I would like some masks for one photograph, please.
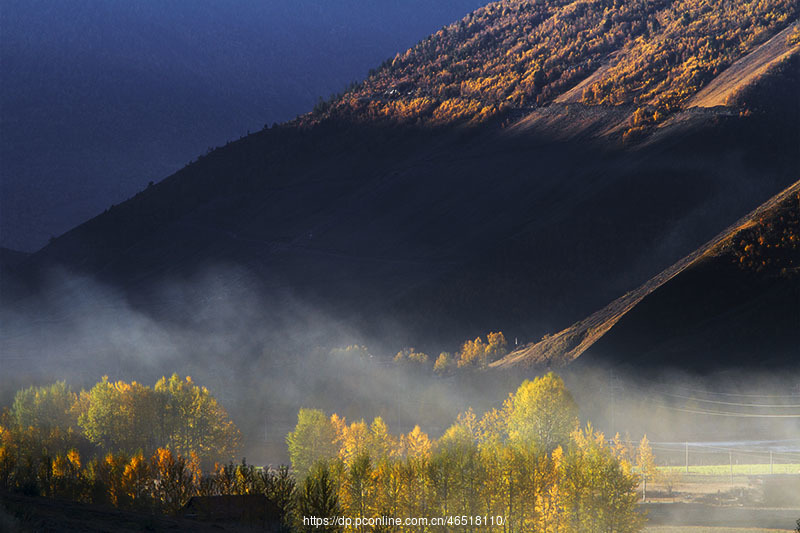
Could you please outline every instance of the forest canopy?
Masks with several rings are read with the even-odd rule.
[[[33,386],[17,392],[12,407],[0,423],[0,427],[16,436],[21,442],[35,435],[49,454],[72,448],[92,452],[118,452],[151,454],[159,448],[166,448],[183,455],[196,454],[201,461],[227,460],[235,456],[240,440],[239,431],[226,412],[206,388],[195,384],[190,377],[182,378],[175,374],[168,378],[163,377],[152,388],[136,382],[112,381],[105,377],[88,391],[73,392],[64,381],[44,386]]]

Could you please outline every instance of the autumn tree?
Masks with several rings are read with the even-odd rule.
[[[603,433],[595,431],[589,423],[584,430],[574,430],[569,446],[569,450],[564,459],[563,476],[563,496],[570,524],[573,530],[598,533],[610,531],[622,533],[634,533],[641,530],[643,518],[638,512],[635,492],[636,477],[626,472],[606,442]]]
[[[402,508],[411,516],[423,516],[427,513],[430,503],[428,477],[428,468],[431,457],[433,444],[429,436],[416,425],[410,432],[400,438],[402,453],[405,459],[400,468],[398,475],[403,488],[400,496]]]
[[[447,374],[452,369],[453,365],[453,360],[451,354],[448,352],[441,352],[435,361],[433,368],[435,373],[441,376]]]
[[[429,361],[429,357],[426,353],[417,351],[412,347],[410,348],[406,348],[400,351],[395,355],[394,360],[395,363],[404,364],[412,364],[422,366],[426,365]]]
[[[502,332],[491,332],[487,334],[486,356],[490,363],[491,362],[499,359],[507,353],[507,340]]]
[[[195,495],[200,476],[199,458],[193,454],[189,458],[176,454],[165,448],[158,448],[152,457],[150,467],[153,473],[155,494],[155,498],[163,510],[170,514],[175,514],[183,507],[191,496]]]
[[[189,376],[182,380],[176,373],[169,378],[162,377],[156,384],[154,388],[157,398],[157,403],[163,410],[161,415],[164,438],[158,445],[164,445],[178,453],[187,456],[191,453],[195,453],[203,460],[208,460],[233,457],[239,447],[240,433],[224,409],[210,393],[207,388],[195,384]]]
[[[11,487],[11,478],[16,469],[19,456],[18,443],[11,428],[4,424],[0,423],[0,488],[8,491]]]
[[[122,470],[122,484],[123,490],[128,500],[133,508],[147,509],[153,504],[154,472],[150,463],[141,451],[132,456]]]
[[[82,500],[87,487],[85,481],[81,468],[81,463],[80,454],[77,450],[73,449],[68,451],[65,455],[58,455],[52,462],[52,479],[53,483],[52,494],[56,497],[74,500]]]
[[[457,365],[459,368],[468,367],[472,367],[485,368],[487,364],[486,349],[486,345],[480,337],[475,338],[477,339],[465,341],[458,353],[458,360]]]
[[[490,332],[485,343],[480,336],[473,340],[469,340],[464,343],[457,355],[457,366],[460,368],[467,367],[486,368],[488,364],[502,357],[506,352],[507,342],[502,332]]]
[[[226,412],[206,388],[194,384],[189,376],[183,379],[174,373],[169,379],[162,377],[152,389],[136,382],[110,382],[106,376],[89,391],[81,393],[75,404],[79,413],[78,422],[88,440],[110,451],[124,451],[131,454],[141,450],[148,454],[160,447],[167,447],[184,457],[194,453],[204,461],[221,458],[231,458],[236,452],[240,439],[239,431]]]
[[[374,418],[369,428],[369,433],[367,445],[367,450],[374,461],[378,462],[383,460],[392,458],[397,454],[399,444],[396,438],[392,436],[387,425],[381,416]]]
[[[154,450],[163,439],[160,406],[158,399],[152,389],[136,382],[127,383],[122,381],[111,383],[106,376],[87,393],[84,393],[86,410],[79,415],[78,422],[87,438],[107,450],[133,452],[140,450]]]
[[[338,455],[345,465],[350,466],[358,456],[369,453],[370,435],[369,429],[364,419],[344,426],[339,441],[340,445]]]
[[[636,464],[642,483],[642,500],[646,501],[646,496],[647,480],[653,480],[657,475],[657,469],[655,464],[655,460],[653,452],[646,435],[644,435],[638,446],[636,456]]]
[[[513,441],[531,444],[548,453],[558,446],[565,446],[569,441],[570,434],[577,426],[577,406],[561,378],[551,372],[532,381],[526,380],[518,389],[513,397],[511,410],[508,417],[508,436]]]

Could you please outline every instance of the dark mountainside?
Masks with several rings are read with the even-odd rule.
[[[797,180],[798,167],[797,59],[797,3],[776,0],[755,5],[718,8],[712,1],[547,3],[509,2],[490,4],[383,65],[364,83],[293,122],[256,133],[214,151],[170,177],[52,241],[3,280],[3,300],[21,307],[34,305],[32,297],[55,268],[86,275],[123,291],[136,308],[171,322],[191,321],[193,310],[158,292],[164,283],[184,281],[211,268],[237,266],[253,276],[225,279],[231,292],[260,292],[274,311],[289,299],[299,300],[355,329],[365,339],[391,348],[413,344],[434,352],[491,330],[503,330],[510,339],[530,340],[588,313],[621,292],[632,289],[711,238],[719,230]],[[739,60],[754,54],[764,69],[741,84],[726,81],[726,107],[692,107],[689,99]],[[593,76],[576,101],[567,91]],[[740,363],[732,357],[714,361],[724,366]],[[760,48],[772,38],[776,39],[768,55]]]
[[[411,0],[376,2],[369,0],[198,0],[191,2],[96,2],[89,0],[4,0],[0,20],[0,62],[3,72],[0,99],[0,245],[31,252],[110,205],[124,200],[152,181],[164,178],[209,149],[311,109],[318,99],[343,90],[347,85],[364,77],[372,66],[482,4],[481,0]]]
[[[669,366],[703,372],[735,365],[740,368],[779,369],[797,363],[800,352],[800,181],[781,196],[781,203],[765,206],[765,210],[684,272],[638,305],[593,346],[588,360],[619,363],[635,368],[640,358],[655,367]]]
[[[722,368],[774,370],[796,362],[800,348],[800,185],[798,181],[695,251],[639,287],[571,327],[515,351],[493,364],[497,368],[562,366],[567,364],[615,366],[620,370],[651,368],[706,372]]]

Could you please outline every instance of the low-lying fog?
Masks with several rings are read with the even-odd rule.
[[[410,345],[435,357],[443,347],[426,346],[425,339],[411,339],[403,346],[362,337],[355,326],[324,314],[280,289],[267,293],[252,289],[258,284],[243,270],[234,267],[207,270],[202,276],[163,284],[140,301],[150,301],[150,312],[121,292],[83,278],[54,273],[43,296],[19,302],[2,302],[0,321],[0,404],[10,406],[16,389],[63,379],[75,389],[88,388],[106,374],[113,380],[136,381],[151,385],[164,374],[191,375],[195,382],[206,386],[225,406],[245,437],[242,455],[255,464],[287,462],[284,438],[294,425],[299,407],[314,407],[346,416],[350,420],[383,416],[393,433],[406,432],[417,423],[433,437],[439,437],[461,411],[471,407],[478,413],[499,405],[525,378],[535,377],[534,371],[461,373],[441,379],[429,369],[403,367],[392,363],[392,355]],[[582,424],[590,421],[610,438],[617,432],[637,442],[646,432],[660,461],[681,465],[688,447],[692,462],[715,459],[764,462],[772,450],[775,461],[800,463],[800,379],[795,371],[777,375],[730,372],[701,377],[672,372],[646,379],[618,369],[605,368],[579,371],[559,369],[581,409]],[[367,347],[366,351],[337,349],[356,344]],[[457,352],[458,341],[446,349]]]

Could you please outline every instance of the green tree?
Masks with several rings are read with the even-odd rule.
[[[334,444],[335,434],[334,428],[331,422],[321,410],[301,408],[298,414],[298,421],[294,430],[288,434],[286,439],[292,466],[298,478],[302,479],[307,475],[312,466],[320,460],[325,460],[335,457],[337,450]]]
[[[265,469],[261,471],[262,481],[264,488],[264,493],[277,507],[280,513],[284,531],[290,531],[295,518],[294,514],[296,506],[297,489],[295,480],[287,466],[283,465],[276,469]]]
[[[46,432],[55,429],[65,432],[78,429],[77,418],[73,408],[76,402],[77,396],[63,380],[50,385],[38,387],[33,387],[16,392],[10,415],[21,428],[35,427]]]
[[[307,470],[307,474],[303,479],[299,498],[297,524],[297,529],[310,533],[337,533],[342,529],[335,524],[325,524],[318,526],[307,522],[303,519],[314,517],[320,519],[336,517],[342,514],[333,473],[329,464],[325,461],[319,461]]]

